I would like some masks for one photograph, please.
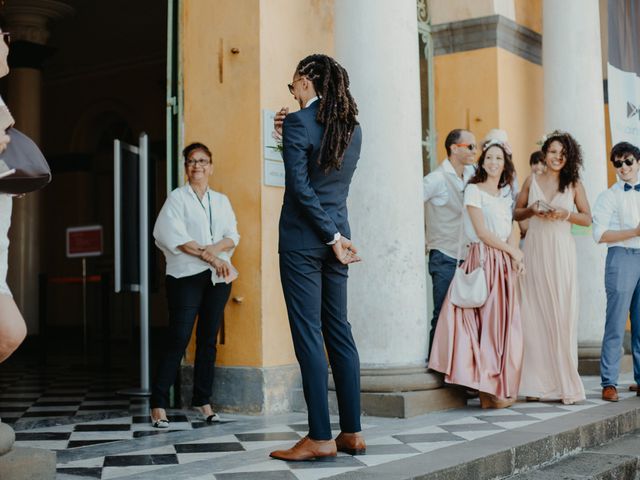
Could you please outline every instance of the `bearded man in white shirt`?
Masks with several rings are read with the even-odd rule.
[[[607,244],[608,249],[605,270],[605,287],[607,299],[605,331],[602,343],[600,372],[601,370],[602,400],[618,402],[617,383],[623,353],[622,348],[626,323],[629,316],[631,321],[631,341],[635,386],[635,390],[640,380],[640,190],[639,173],[640,149],[628,142],[620,142],[613,147],[610,156],[610,160],[616,170],[618,181],[598,196],[593,211],[593,236],[596,242]]]
[[[460,238],[460,228],[463,212],[463,191],[468,181],[475,174],[476,151],[477,147],[475,137],[470,131],[462,129],[454,129],[446,136],[445,145],[447,157],[438,168],[424,177],[423,185],[426,220],[426,244],[429,255],[428,271],[432,278],[434,307],[430,330],[429,355],[441,307],[455,272],[457,248],[460,241],[467,243],[466,238]]]

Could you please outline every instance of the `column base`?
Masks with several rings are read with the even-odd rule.
[[[6,424],[0,422],[0,479],[5,480],[54,480],[56,475],[56,453],[46,450],[31,448],[14,447],[15,434],[12,428]]]
[[[301,389],[301,379],[298,364],[275,367],[216,367],[212,397],[213,405],[216,411],[259,415],[285,413],[293,411],[296,400],[296,391]],[[176,404],[183,408],[189,408],[191,404],[193,387],[193,365],[183,365],[180,370],[179,383],[179,388],[177,392]]]
[[[592,346],[588,347],[578,347],[578,370],[581,375],[600,375],[600,364],[601,348]],[[631,355],[627,353],[626,348],[622,357],[619,373],[628,373],[633,371],[633,360]]]
[[[580,375],[600,375],[600,360],[601,348],[598,346],[578,346],[578,371]]]
[[[424,367],[408,367],[406,368],[371,369],[361,369],[361,403],[362,413],[366,415],[385,417],[407,418],[430,412],[466,406],[466,396],[461,390],[444,387],[441,374],[428,373]],[[330,394],[330,408],[333,413],[337,413],[337,402],[335,398],[335,388],[331,376],[329,380]]]

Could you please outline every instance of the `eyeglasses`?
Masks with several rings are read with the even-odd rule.
[[[461,143],[457,144],[459,143],[453,145],[460,147],[465,147],[470,151],[475,151],[477,147],[477,145],[472,143],[472,144]]]
[[[613,160],[612,162],[613,166],[617,169],[621,168],[623,165],[631,166],[635,163],[636,159],[632,157],[627,157],[626,159],[622,160]]]
[[[287,84],[288,89],[291,94],[294,94],[293,87],[296,82],[306,77],[301,77],[295,80],[291,83]]]
[[[10,32],[1,32],[3,39],[6,45],[9,46],[11,42],[11,36]]]
[[[185,161],[185,165],[188,166],[194,166],[196,165],[201,166],[205,166],[211,163],[210,159],[206,159],[200,158],[202,159],[189,159]]]

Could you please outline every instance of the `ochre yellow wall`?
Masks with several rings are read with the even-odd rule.
[[[241,241],[233,260],[241,275],[233,286],[232,297],[244,297],[242,304],[230,301],[225,312],[225,344],[219,347],[217,364],[224,366],[244,366],[259,367],[296,363],[280,282],[277,250],[278,222],[284,188],[263,186],[262,133],[262,109],[275,110],[287,105],[293,112],[299,108],[287,88],[298,61],[310,53],[333,53],[333,0],[218,0],[214,1],[184,0],[182,22],[182,50],[183,58],[185,143],[201,141],[212,147],[215,168],[211,186],[229,196],[236,214]],[[223,83],[219,82],[220,56],[220,39],[222,43]],[[186,356],[188,361],[193,360],[193,338]],[[233,55],[230,48],[238,48],[240,53]]]
[[[291,82],[294,71],[299,60],[312,53],[322,53],[333,55],[333,0],[260,0],[260,56],[261,98],[260,109],[275,110],[287,105],[292,112],[300,108],[289,93],[286,85]],[[280,282],[277,251],[278,231],[278,222],[284,189],[262,185],[261,189],[262,199],[262,272],[262,337],[263,365],[269,366],[295,363],[287,316]]]
[[[513,157],[520,185],[524,182],[530,171],[528,162],[531,153],[541,147],[535,143],[542,137],[544,132],[543,71],[541,66],[528,61],[508,51],[498,48],[497,53],[498,60],[497,64],[498,100],[499,121],[498,126],[507,132],[513,152]]]
[[[506,131],[513,149],[513,157],[520,185],[529,173],[528,161],[530,153],[538,148],[536,141],[543,135],[543,82],[542,67],[500,48],[488,48],[434,57],[436,92],[436,121],[438,136],[438,159],[442,160],[446,155],[443,142],[448,132],[455,128],[468,128],[474,133],[479,143],[491,128],[500,128]]]
[[[448,132],[455,128],[466,128],[474,133],[479,142],[490,129],[495,128],[499,125],[497,66],[498,57],[496,48],[482,49],[434,57],[436,122],[437,134],[437,157],[439,162],[446,157],[444,141]]]
[[[261,207],[260,98],[259,0],[219,0],[213,1],[183,0],[181,33],[184,87],[184,119],[185,143],[200,141],[210,146],[213,154],[214,174],[211,183],[212,188],[228,195],[237,217],[241,242],[232,260],[241,274],[233,286],[232,297],[244,297],[243,303],[229,302],[225,312],[226,344],[219,346],[218,365],[260,366],[262,362],[261,281],[260,269],[262,236],[260,211]],[[222,39],[222,51],[223,83],[219,82],[219,47]],[[239,55],[231,55],[230,48],[240,48]]]
[[[515,19],[517,23],[541,34],[542,32],[542,0],[514,0],[515,12]]]

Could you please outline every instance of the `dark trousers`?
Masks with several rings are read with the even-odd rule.
[[[359,357],[347,317],[347,290],[348,268],[337,261],[330,247],[315,249],[284,252],[280,254],[280,273],[296,357],[300,365],[304,394],[308,410],[309,436],[316,440],[327,440],[332,438],[328,404],[328,370],[325,352],[325,346],[331,366],[336,389],[340,419],[341,431],[351,433],[360,431],[360,372]]]
[[[194,385],[192,405],[197,406],[209,404],[212,391],[216,353],[216,340],[223,316],[225,306],[231,292],[231,285],[222,283],[212,285],[210,269],[201,273],[183,278],[166,277],[166,284],[169,313],[169,325],[167,341],[158,368],[150,402],[151,408],[168,408],[170,387],[174,384],[180,363],[191,336],[196,316],[199,316],[196,332],[196,352],[194,368]]]
[[[456,265],[456,260],[437,250],[430,250],[428,268],[429,273],[432,278],[432,283],[434,307],[430,328],[429,345],[429,356],[431,351],[434,336],[441,308],[455,273]]]

